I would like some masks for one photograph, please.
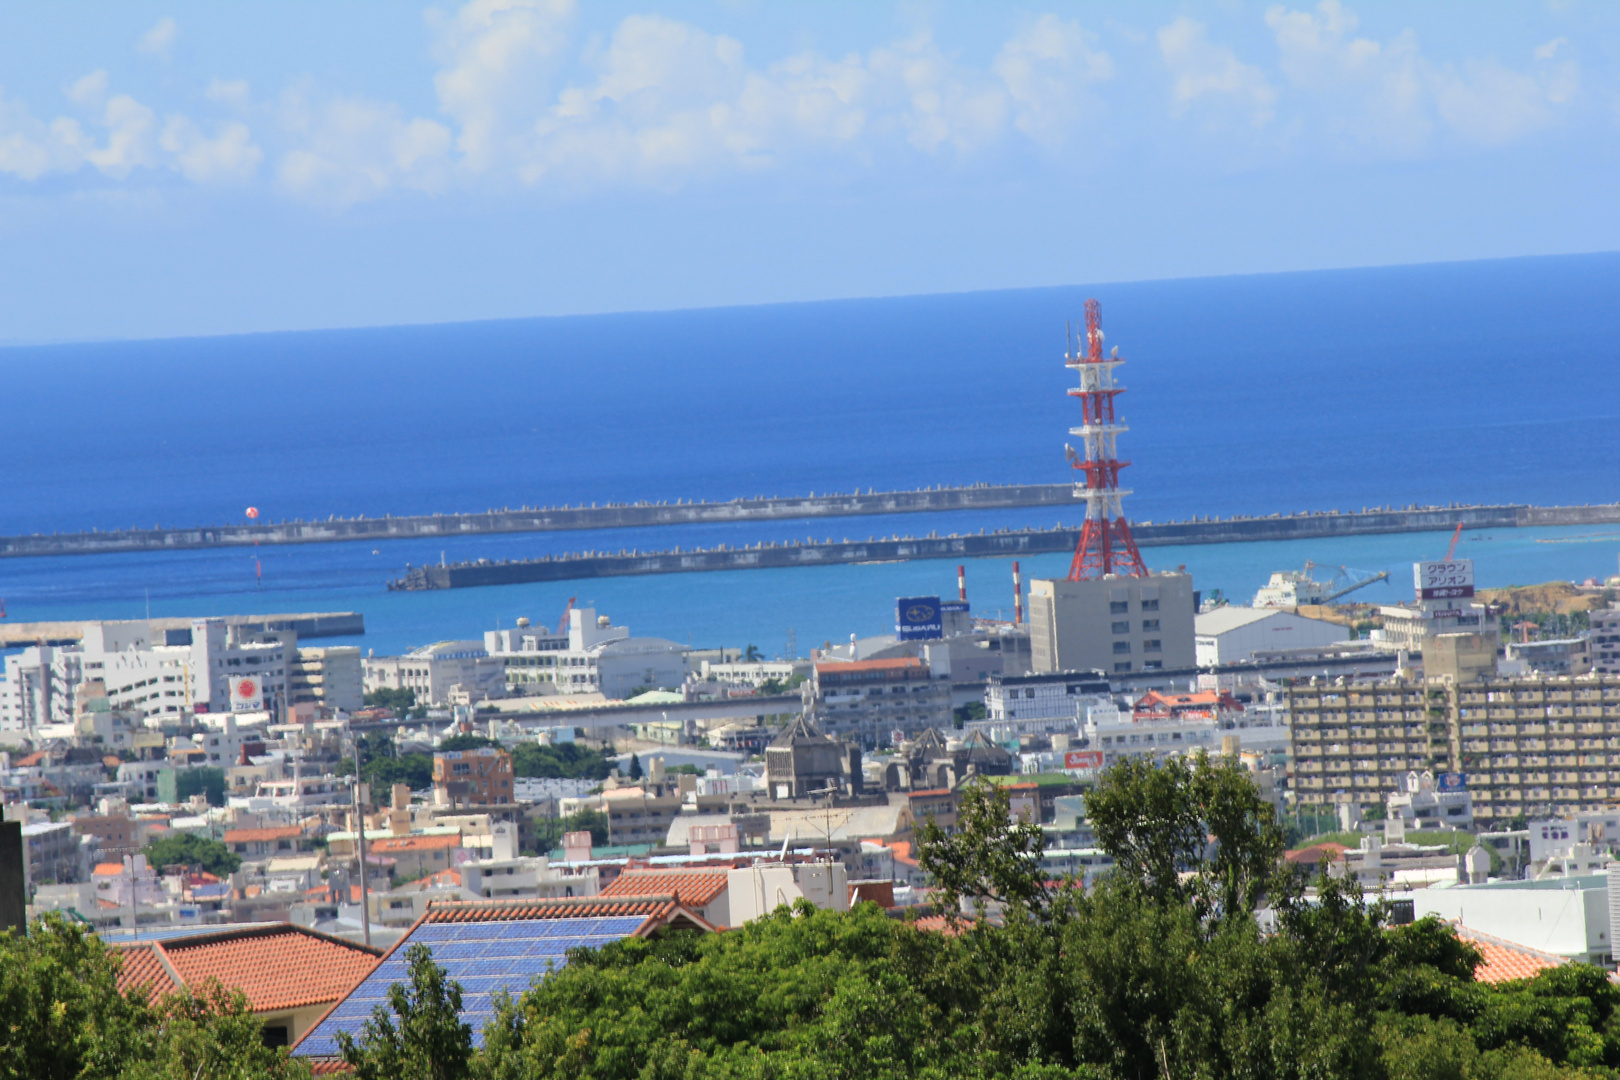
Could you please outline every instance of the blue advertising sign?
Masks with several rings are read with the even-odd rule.
[[[901,640],[922,640],[939,639],[943,637],[943,626],[941,604],[937,596],[924,597],[896,598],[896,632]]]
[[[1466,778],[1462,773],[1441,773],[1437,778],[1436,786],[1439,791],[1446,792],[1462,791],[1466,789]]]

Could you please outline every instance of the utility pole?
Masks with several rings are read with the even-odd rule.
[[[364,786],[361,779],[360,734],[354,733],[355,775],[354,804],[357,832],[357,846],[359,866],[361,915],[364,943],[369,948],[371,944],[367,882],[367,875],[365,867],[365,824],[362,797]]]

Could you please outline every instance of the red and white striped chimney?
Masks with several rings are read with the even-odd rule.
[[[958,565],[958,572],[959,601],[967,601],[965,585],[965,565]]]
[[[1013,561],[1013,580],[1015,607],[1014,612],[1015,616],[1014,621],[1014,626],[1023,624],[1023,607],[1020,565],[1018,561]]]

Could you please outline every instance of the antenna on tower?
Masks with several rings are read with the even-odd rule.
[[[1083,439],[1084,459],[1066,446],[1071,466],[1084,473],[1084,480],[1076,484],[1076,496],[1086,501],[1086,518],[1069,573],[1069,580],[1076,581],[1116,574],[1145,577],[1148,573],[1122,510],[1122,497],[1130,492],[1119,487],[1119,471],[1130,463],[1117,459],[1117,436],[1128,429],[1115,420],[1115,397],[1124,390],[1115,384],[1114,371],[1119,365],[1117,345],[1106,360],[1103,356],[1100,305],[1094,298],[1086,301],[1086,355],[1065,356],[1066,365],[1076,370],[1080,385],[1068,392],[1082,403],[1083,425],[1070,431]]]

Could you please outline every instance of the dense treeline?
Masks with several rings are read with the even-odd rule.
[[[844,915],[800,906],[719,935],[676,934],[573,954],[567,967],[504,1004],[478,1051],[457,1013],[459,990],[419,947],[410,954],[411,976],[345,1053],[360,1078],[682,1080],[764,1078],[1119,1078],[1344,1078],[1446,1080],[1620,1077],[1620,993],[1597,967],[1568,964],[1521,982],[1487,985],[1473,979],[1480,955],[1439,921],[1388,928],[1383,907],[1328,879],[1308,884],[1288,873],[1273,816],[1239,769],[1201,761],[1116,765],[1088,799],[1088,816],[1119,870],[1087,892],[1048,882],[1037,872],[1040,830],[1009,820],[1005,793],[985,787],[967,795],[955,834],[920,828],[920,858],[938,883],[951,931],[924,930],[866,904]],[[69,926],[47,921],[24,939],[4,938],[0,991],[7,1039],[0,1074],[12,1076],[292,1076],[300,1069],[241,1035],[253,1025],[226,996],[158,1009],[110,993],[106,961]]]

